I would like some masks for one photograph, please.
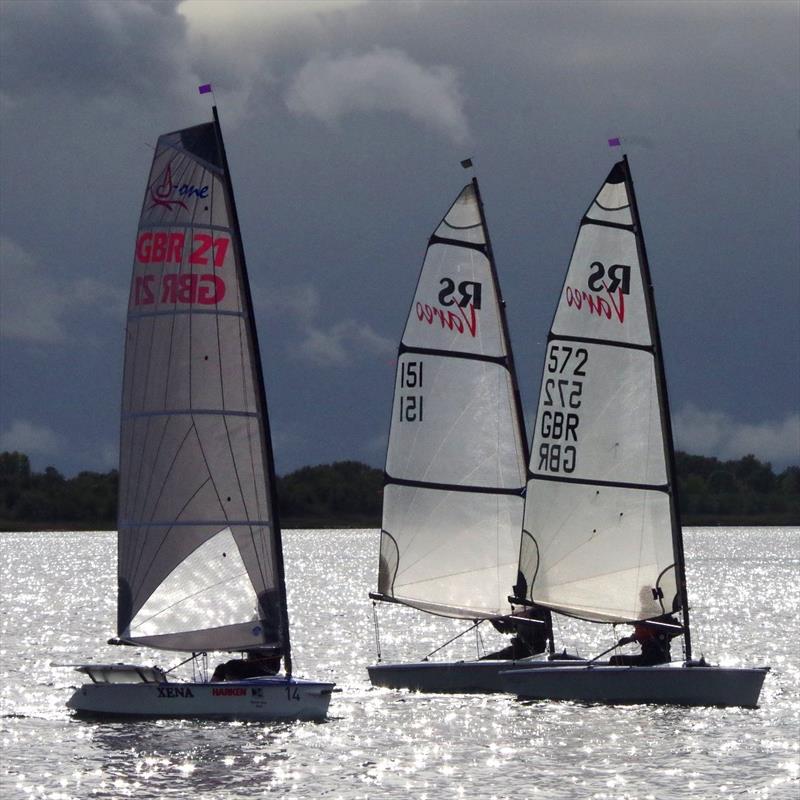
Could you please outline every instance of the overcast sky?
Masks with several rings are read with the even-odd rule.
[[[0,337],[0,448],[27,451],[37,469],[52,464],[66,474],[116,466],[124,319],[137,221],[157,135],[210,119],[210,101],[196,92],[199,83],[212,82],[220,109],[254,293],[278,472],[350,457],[383,466],[397,348],[429,234],[468,178],[458,160],[474,157],[496,256],[529,427],[536,405],[544,344],[581,215],[616,158],[606,139],[623,136],[634,177],[655,287],[678,447],[695,453],[735,459],[750,452],[780,468],[800,460],[800,3],[790,2],[323,2],[138,2],[3,2],[0,29]]]

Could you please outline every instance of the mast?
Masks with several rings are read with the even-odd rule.
[[[511,346],[506,313],[506,305],[502,295],[494,257],[492,245],[477,177],[473,177],[472,181],[477,201],[482,226],[486,242],[485,246],[496,291],[502,333],[504,340],[507,362],[512,382],[514,403],[521,430],[522,452],[525,463],[529,462],[529,449],[516,370]]]
[[[678,487],[668,395],[652,280],[641,225],[635,193],[627,156],[624,153],[622,161],[625,181],[630,201],[637,249],[645,286],[645,295],[648,306],[648,317],[656,366],[656,378],[663,435],[663,442],[669,481],[669,497],[671,516],[671,526],[675,559],[676,578],[683,618],[683,628],[686,660],[691,660],[691,642],[689,622],[689,610],[685,576],[685,562],[678,496]]]
[[[245,257],[232,183],[217,107],[212,105],[214,126],[222,158],[223,167],[227,178],[227,199],[229,204],[232,227],[235,233],[234,242],[242,276],[243,291],[248,307],[247,323],[252,341],[256,386],[262,417],[263,449],[270,504],[270,523],[272,527],[275,546],[277,571],[282,603],[282,643],[285,671],[288,678],[292,676],[292,668],[288,611],[286,600],[285,575],[281,531],[279,518],[276,477],[261,357],[254,317],[252,298]]]

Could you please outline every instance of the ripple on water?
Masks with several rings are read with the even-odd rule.
[[[63,705],[80,676],[51,664],[120,659],[119,651],[104,644],[115,623],[115,537],[102,533],[0,534],[0,728],[3,798],[212,798],[222,800],[273,796],[321,798],[433,797],[498,798],[676,798],[797,798],[800,784],[797,732],[800,727],[800,661],[796,648],[800,602],[795,587],[800,531],[783,529],[689,529],[686,540],[695,647],[714,659],[737,664],[772,663],[759,709],[607,707],[521,702],[509,696],[430,696],[371,688],[364,666],[374,660],[375,635],[368,593],[373,587],[379,535],[373,531],[288,531],[285,542],[295,662],[300,675],[336,679],[343,692],[334,696],[329,722],[264,724],[173,721],[98,724],[72,719]],[[400,606],[381,609],[381,639],[385,659],[418,658],[464,627],[460,623],[421,616]],[[609,629],[566,620],[558,629],[559,641],[588,655],[603,649],[615,634]],[[169,664],[171,655],[130,649],[123,657]],[[478,645],[473,634],[454,643],[456,657],[472,657]]]

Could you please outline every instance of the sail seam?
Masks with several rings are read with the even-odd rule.
[[[222,232],[231,232],[230,226],[217,224],[197,222],[196,221],[182,222],[178,221],[166,222],[143,222],[138,226],[139,230],[144,230],[162,228],[168,228],[187,229],[200,228],[207,230]]]
[[[486,256],[486,247],[485,243],[475,243],[443,237],[434,234],[429,238],[428,247],[429,247],[435,244],[440,244],[464,248],[477,251]]]
[[[474,353],[454,351],[432,348],[425,348],[401,344],[398,351],[398,355],[402,355],[406,353],[413,353],[423,355],[429,355],[450,358],[455,358],[482,361],[496,364],[508,368],[508,360],[506,356],[492,356]]]
[[[581,227],[588,224],[614,228],[631,232],[631,233],[635,233],[635,226],[632,224],[617,223],[605,220],[597,219],[591,217],[587,214],[582,219],[580,223]]]
[[[154,417],[165,416],[174,416],[193,415],[246,417],[257,418],[258,416],[257,412],[241,411],[235,411],[220,409],[166,409],[158,411],[132,412],[122,415],[122,419],[126,420],[130,419]]]
[[[533,473],[529,473],[529,480],[540,480],[573,484],[598,486],[616,488],[637,489],[663,492],[669,494],[669,484],[649,484],[633,483],[617,481],[607,481],[591,479],[585,479],[551,475],[544,475]]]
[[[200,526],[222,526],[222,529],[233,526],[261,526],[268,527],[270,523],[266,520],[230,520],[208,519],[206,520],[172,520],[141,522],[134,522],[122,521],[118,522],[119,528],[144,528]]]
[[[525,487],[514,488],[494,487],[488,487],[472,485],[466,485],[425,481],[408,479],[396,478],[386,473],[384,482],[386,486],[392,484],[396,485],[437,490],[465,492],[470,493],[492,494],[516,496],[522,496],[525,491]]]
[[[548,342],[555,340],[573,342],[592,344],[596,344],[604,346],[614,347],[644,351],[654,355],[655,351],[654,345],[646,345],[624,342],[613,340],[574,336],[566,336],[550,333],[548,336]]]
[[[243,318],[245,317],[244,311],[240,311],[213,309],[202,309],[191,307],[193,308],[183,309],[172,308],[164,310],[136,312],[128,313],[127,320],[135,320],[152,317],[161,316],[198,315],[231,316]]]

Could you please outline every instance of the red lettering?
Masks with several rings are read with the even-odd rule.
[[[150,245],[153,234],[149,230],[140,234],[137,240],[136,247],[136,259],[141,263],[150,263]]]
[[[212,687],[212,696],[244,696],[247,692],[246,688],[242,687]]]
[[[456,311],[431,307],[430,305],[417,302],[415,308],[416,314],[419,321],[424,321],[431,325],[436,318],[442,327],[461,334],[468,330],[471,336],[475,338],[477,331],[477,319],[474,304],[469,304],[466,310],[459,306]]]
[[[614,310],[620,323],[624,322],[625,311],[624,298],[624,294],[621,288],[618,289],[616,294],[619,300],[618,304],[614,299],[615,295],[609,291],[609,298],[614,308]]]
[[[197,286],[197,294],[195,302],[205,305],[212,305],[220,303],[224,297],[226,288],[223,280],[214,274],[199,275],[201,283]]]
[[[145,231],[138,236],[136,247],[136,260],[140,263],[165,262],[182,263],[185,234],[181,232],[159,232]]]
[[[228,237],[218,237],[213,241],[214,251],[214,266],[218,268],[223,266],[229,242],[230,241]]]
[[[198,276],[191,274],[182,274],[178,276],[177,286],[178,288],[176,299],[177,303],[186,303],[191,304],[196,294]]]
[[[176,301],[176,286],[179,275],[175,274],[167,274],[162,277],[162,291],[160,301],[162,303],[174,304]]]
[[[606,284],[605,289],[607,298],[588,293],[584,290],[578,290],[568,286],[565,289],[565,298],[568,306],[580,311],[585,303],[587,311],[591,315],[603,316],[610,320],[614,314],[620,323],[624,323],[625,310],[623,293],[621,289],[617,290],[618,303],[615,298],[615,294],[609,291]]]
[[[206,265],[208,260],[205,254],[212,247],[213,241],[212,236],[205,234],[195,234],[193,238],[195,243],[200,243],[192,252],[189,259],[189,264],[195,264]]]
[[[222,278],[213,274],[196,275],[192,274],[178,274],[170,273],[163,276],[161,282],[161,293],[160,302],[170,304],[190,304],[213,305],[220,303],[224,298],[226,291],[226,285]]]
[[[134,305],[148,305],[155,303],[155,297],[152,289],[152,285],[156,275],[148,274],[150,275],[136,276],[134,283]]]
[[[166,257],[168,238],[167,234],[164,232],[155,232],[152,239],[151,262],[163,262]]]

